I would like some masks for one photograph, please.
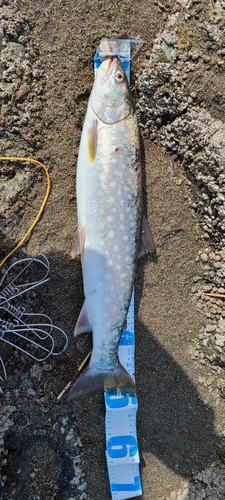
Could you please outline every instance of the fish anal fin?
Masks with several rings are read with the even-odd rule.
[[[93,120],[88,128],[87,133],[87,140],[88,156],[89,162],[92,164],[94,162],[96,155],[97,150],[98,134],[98,125],[97,120]]]
[[[92,331],[92,326],[91,326],[89,318],[87,309],[86,300],[85,300],[81,310],[75,326],[74,335],[75,337],[80,334],[83,333]]]
[[[140,239],[138,253],[138,258],[142,256],[146,253],[150,253],[155,254],[156,252],[154,241],[150,226],[145,216],[143,214],[142,222]]]

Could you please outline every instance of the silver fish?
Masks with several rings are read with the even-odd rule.
[[[77,187],[78,229],[72,253],[81,255],[85,300],[75,327],[75,335],[89,331],[93,331],[93,349],[89,364],[75,382],[68,395],[69,400],[99,387],[112,388],[120,388],[122,393],[133,393],[135,389],[134,381],[120,363],[118,357],[118,347],[129,306],[134,280],[137,257],[148,251],[154,251],[154,245],[148,224],[145,217],[141,226],[142,212],[142,189],[139,132],[133,97],[122,65],[118,57],[110,57],[103,61],[98,70],[89,101],[80,144],[77,171]]]

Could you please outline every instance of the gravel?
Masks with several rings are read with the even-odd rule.
[[[199,363],[211,365],[218,378],[218,384],[224,388],[225,346],[225,299],[224,294],[225,272],[225,172],[224,168],[225,152],[225,123],[217,117],[218,113],[214,102],[207,101],[207,88],[204,96],[199,86],[206,73],[216,72],[224,78],[225,63],[224,52],[225,29],[222,20],[225,14],[224,2],[209,3],[207,8],[203,12],[200,3],[180,1],[181,9],[169,15],[164,31],[160,33],[155,41],[151,54],[147,54],[137,81],[139,93],[138,112],[144,136],[161,145],[170,153],[180,166],[181,173],[187,177],[190,190],[189,195],[189,204],[198,225],[202,239],[202,249],[195,259],[202,263],[202,276],[193,277],[193,300],[198,311],[205,315],[205,326],[201,329],[193,347],[193,358],[198,359]],[[186,500],[221,499],[225,497],[224,465],[220,463],[213,463],[210,467],[195,476],[179,491],[173,491],[165,500]],[[214,90],[220,93],[220,106],[225,109],[225,95],[224,88]],[[203,385],[210,387],[213,383],[212,378],[202,380]],[[190,40],[190,25],[192,25],[193,37]]]
[[[180,0],[171,7],[166,3],[155,2],[165,25],[155,40],[152,49],[147,51],[135,86],[138,92],[137,107],[143,136],[160,145],[175,161],[179,167],[175,181],[177,186],[187,185],[189,206],[201,236],[202,247],[193,259],[201,265],[202,274],[192,277],[192,300],[204,319],[204,325],[193,342],[191,356],[200,367],[207,364],[211,369],[211,376],[199,378],[199,384],[215,394],[218,404],[225,398],[224,370],[225,366],[225,253],[225,173],[224,169],[225,151],[225,126],[221,118],[221,111],[225,110],[224,73],[225,69],[224,28],[225,2],[209,2],[205,3]],[[56,398],[71,373],[66,356],[61,359],[59,367],[60,375],[55,376],[55,364],[45,362],[41,365],[27,361],[24,356],[6,350],[8,378],[4,404],[0,409],[0,430],[1,474],[0,495],[4,493],[4,499],[63,500],[86,500],[87,496],[87,486],[84,473],[83,447],[73,410],[67,408],[66,415],[63,403],[56,402]],[[0,92],[2,100],[0,131],[0,145],[3,156],[36,156],[41,146],[43,125],[48,130],[50,119],[44,120],[46,74],[40,62],[39,46],[32,35],[33,24],[30,17],[21,14],[17,2],[0,0],[1,71],[0,76]],[[1,228],[2,238],[0,259],[7,253],[24,233],[24,220],[28,226],[39,206],[42,195],[43,176],[29,164],[4,162],[0,177],[1,203]],[[181,490],[174,490],[161,500],[219,500],[225,497],[223,456],[220,461],[214,462],[199,472],[194,471],[192,477],[184,481]],[[16,405],[9,404],[13,396]],[[217,81],[214,89],[214,73]],[[17,257],[26,251],[22,249]]]
[[[216,65],[218,73],[224,72],[225,66],[223,46],[225,34],[224,24],[220,22],[225,12],[224,3],[216,2],[215,6],[202,11],[199,4],[188,10],[178,11],[170,16],[165,29],[156,39],[152,51],[145,63],[137,82],[139,93],[138,111],[144,135],[163,146],[177,160],[188,179],[191,193],[189,197],[190,206],[201,229],[202,238],[209,246],[203,249],[195,259],[202,261],[202,276],[198,278],[198,284],[193,290],[196,307],[207,316],[205,327],[199,348],[201,353],[201,343],[210,350],[210,362],[216,359],[223,363],[225,358],[224,343],[220,335],[210,335],[224,330],[225,300],[219,297],[223,290],[225,275],[225,172],[224,168],[225,152],[225,123],[215,117],[215,109],[210,110],[210,103],[204,100],[198,87],[199,78],[204,78],[205,71],[213,71]],[[207,37],[199,44],[198,36],[202,30],[201,23],[207,21]],[[189,22],[193,23],[197,39],[190,40],[187,28]],[[225,94],[223,89],[221,96],[221,105],[225,106]],[[205,296],[203,292],[217,294],[217,298]],[[193,71],[195,74],[194,78],[190,75]],[[196,91],[192,90],[194,84]]]

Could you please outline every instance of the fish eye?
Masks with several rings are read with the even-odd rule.
[[[124,75],[119,69],[115,74],[115,79],[117,83],[119,83],[123,81],[124,79]]]

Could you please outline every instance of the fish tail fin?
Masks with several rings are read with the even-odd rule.
[[[68,396],[68,401],[76,397],[82,396],[95,390],[103,388],[106,390],[110,390],[119,388],[122,394],[135,395],[135,384],[133,380],[129,374],[121,364],[118,359],[118,361],[114,368],[111,370],[103,372],[99,372],[96,366],[89,364],[83,371],[79,377],[78,377],[73,386],[70,390]]]

